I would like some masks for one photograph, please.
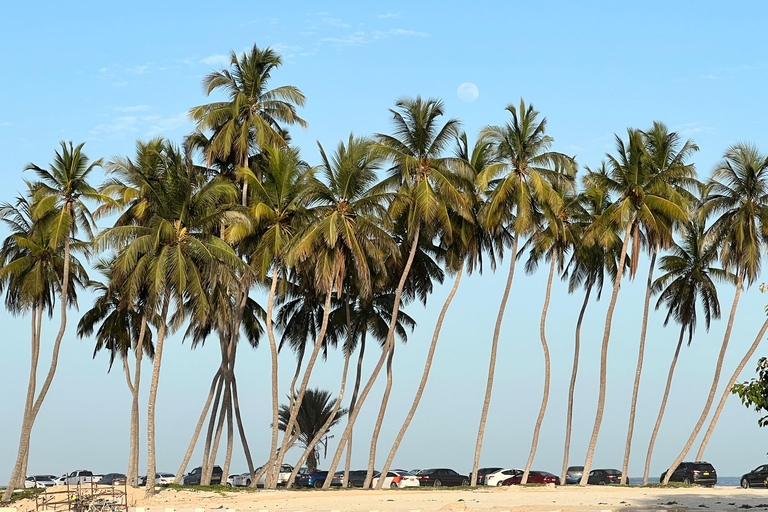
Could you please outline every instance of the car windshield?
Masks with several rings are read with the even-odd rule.
[[[693,465],[693,469],[699,471],[711,472],[714,471],[714,467],[711,464],[707,463],[698,463]]]

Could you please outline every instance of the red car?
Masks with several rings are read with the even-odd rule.
[[[552,483],[559,486],[561,483],[559,477],[551,473],[543,471],[530,471],[528,477],[527,483],[547,484]],[[520,485],[522,478],[522,474],[509,478],[501,482],[501,485]]]

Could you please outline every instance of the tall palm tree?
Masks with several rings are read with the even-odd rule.
[[[713,267],[718,257],[717,246],[705,237],[704,225],[695,218],[686,225],[682,243],[672,246],[672,253],[661,258],[660,268],[663,273],[653,284],[654,293],[661,292],[655,308],[665,305],[668,309],[664,322],[665,327],[671,318],[680,324],[680,332],[678,341],[669,370],[666,385],[657,419],[650,439],[643,476],[644,484],[647,484],[654,444],[662,421],[676,364],[683,341],[687,334],[687,344],[691,343],[697,322],[697,301],[703,307],[705,326],[709,332],[711,320],[720,318],[720,308],[715,281],[733,282],[733,276],[718,268]]]
[[[2,500],[9,500],[14,487],[18,487],[25,476],[31,430],[37,415],[54,377],[58,361],[59,349],[66,329],[70,281],[71,249],[79,230],[84,230],[87,236],[92,236],[93,223],[90,211],[84,201],[107,202],[112,201],[100,193],[89,184],[90,176],[94,169],[101,166],[102,160],[91,161],[82,151],[84,143],[75,147],[72,142],[66,143],[61,141],[61,151],[57,151],[53,162],[45,169],[30,163],[24,169],[34,171],[38,181],[31,183],[32,200],[30,205],[31,221],[38,227],[49,231],[46,241],[50,248],[61,253],[62,260],[60,292],[60,326],[53,344],[52,359],[49,371],[37,397],[25,413],[17,457],[8,486]]]
[[[730,147],[725,151],[723,159],[716,167],[707,185],[708,194],[703,200],[702,210],[704,216],[718,215],[709,229],[709,235],[716,239],[720,247],[720,261],[723,269],[736,275],[736,289],[723,340],[716,365],[713,381],[704,409],[682,451],[671,465],[672,469],[676,468],[689,451],[705,420],[713,403],[739,300],[743,288],[751,285],[760,274],[762,253],[768,240],[768,156],[761,153],[755,145],[741,143]],[[669,481],[672,471],[668,471],[665,483]]]
[[[239,168],[239,175],[249,170],[249,156],[254,149],[272,145],[280,147],[287,145],[280,123],[297,124],[305,128],[307,124],[296,112],[296,107],[304,107],[305,97],[296,86],[282,86],[272,89],[267,88],[272,72],[282,64],[282,58],[271,48],[260,49],[255,45],[239,57],[234,51],[230,51],[230,69],[212,72],[203,79],[206,96],[219,89],[228,96],[227,100],[198,106],[190,109],[189,115],[196,122],[199,132],[213,131],[206,153],[209,163],[214,159],[227,160],[232,154]],[[244,180],[242,205],[246,204],[248,183]]]
[[[682,142],[678,133],[669,131],[663,123],[656,121],[651,129],[643,133],[648,157],[647,162],[651,174],[659,173],[679,175],[683,180],[670,182],[680,195],[692,203],[695,199],[686,188],[693,185],[691,177],[695,176],[695,166],[687,160],[698,148],[692,140]],[[622,483],[628,484],[628,469],[635,418],[637,399],[643,363],[653,274],[658,248],[668,248],[672,241],[669,235],[669,228],[660,231],[656,224],[646,225],[639,223],[637,229],[644,231],[644,236],[651,258],[647,281],[637,365],[631,402],[629,423],[622,470]],[[657,217],[663,222],[670,222],[662,216]]]
[[[485,169],[478,177],[482,189],[487,190],[488,198],[479,216],[480,220],[493,237],[500,239],[512,232],[510,264],[509,273],[500,305],[492,341],[488,376],[474,456],[471,485],[476,486],[478,469],[494,377],[498,342],[503,318],[514,274],[519,239],[534,230],[537,205],[546,203],[557,209],[559,198],[552,188],[552,183],[564,183],[573,178],[559,171],[575,169],[575,161],[564,154],[550,150],[554,139],[546,134],[546,118],[539,120],[539,112],[521,99],[519,109],[510,104],[506,109],[512,116],[511,121],[502,126],[487,126],[480,137],[488,137],[493,144],[499,161]]]
[[[319,435],[324,437],[320,444],[327,448],[327,442],[332,436],[328,436],[327,431],[341,420],[348,410],[337,408],[338,399],[332,399],[329,391],[318,389],[307,389],[295,420],[295,424],[292,431],[298,433],[298,439],[305,447],[310,447],[314,438]],[[280,410],[278,427],[281,431],[286,432],[290,423],[291,409],[290,405],[281,405]],[[319,445],[315,444],[311,450],[307,459],[307,466],[311,472],[317,470],[320,454]],[[290,403],[296,402],[295,397]]]
[[[626,144],[616,135],[617,156],[608,155],[610,174],[591,174],[591,178],[596,180],[595,185],[608,191],[615,197],[614,202],[607,208],[602,217],[586,234],[587,238],[598,238],[609,228],[619,227],[624,233],[618,268],[623,268],[626,260],[629,243],[633,239],[633,252],[630,269],[631,276],[636,269],[642,230],[653,233],[657,239],[667,239],[674,223],[687,220],[689,203],[676,186],[687,179],[692,180],[691,169],[683,166],[677,166],[656,173],[648,163],[649,158],[643,133],[635,129],[628,129],[628,140]],[[586,485],[588,478],[604,412],[607,368],[607,354],[613,316],[622,276],[617,274],[607,312],[601,348],[600,382],[596,415],[580,485]]]

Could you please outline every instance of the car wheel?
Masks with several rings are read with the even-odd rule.
[[[232,484],[228,482],[227,482],[226,486],[228,487],[232,487]]]
[[[462,482],[461,486],[469,486],[469,480],[467,479],[463,479]]]
[[[503,480],[499,480],[496,485],[498,486],[502,486],[503,484]]]
[[[687,477],[685,477],[682,482],[682,483],[686,485],[690,485],[691,483],[690,479]]]
[[[742,478],[741,481],[741,487],[745,489],[748,489],[750,486],[750,484],[747,478]]]
[[[313,484],[314,488],[322,488],[323,484],[324,483],[319,480],[315,480]]]
[[[397,488],[399,487],[397,483],[393,482],[390,484],[390,488]]]
[[[433,485],[435,487],[442,487],[442,483],[439,479],[435,479]]]
[[[598,483],[598,485],[606,485],[606,482],[604,480],[600,480]]]

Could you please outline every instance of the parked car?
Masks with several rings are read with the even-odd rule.
[[[709,463],[701,461],[684,462],[679,465],[670,477],[670,481],[681,482],[687,484],[697,484],[710,487],[714,486],[717,482],[717,474],[715,468]],[[659,478],[662,483],[667,473],[666,470]]]
[[[384,488],[395,488],[418,487],[420,486],[419,478],[409,472],[401,470],[392,470],[387,473],[382,486]],[[381,476],[380,472],[375,472],[371,483],[372,487],[376,487]]]
[[[768,487],[768,464],[766,465],[762,465],[749,472],[741,477],[741,487],[745,489],[756,486],[763,487]]]
[[[294,467],[288,464],[282,464],[278,476],[277,486],[284,486],[289,479]],[[257,487],[264,487],[266,480],[266,470],[261,476],[257,482]],[[261,466],[254,471],[257,473],[263,468]]]
[[[328,473],[327,471],[319,471],[307,472],[296,479],[296,485],[299,487],[308,487],[321,488],[326,480]],[[342,486],[342,479],[335,475],[333,476],[331,486]]]
[[[80,484],[85,484],[98,483],[102,475],[94,475],[91,471],[85,470],[78,470],[72,472],[67,476],[65,484],[72,486]]]
[[[246,472],[238,475],[229,475],[232,480],[232,486],[237,487],[246,487],[250,486],[251,482],[250,472]],[[228,481],[229,484],[229,478]]]
[[[67,479],[68,475],[66,473],[61,476],[56,478],[54,478],[54,483],[55,481],[56,485],[60,485],[62,486],[67,485]]]
[[[462,475],[451,469],[443,468],[430,468],[426,469],[423,469],[415,475],[419,480],[421,486],[432,486],[436,487],[447,486],[468,486],[470,481],[468,476]]]
[[[612,469],[597,469],[590,472],[588,478],[588,484],[593,485],[621,484],[622,480],[622,473],[620,470]]]
[[[175,479],[175,475],[171,473],[155,473],[155,485],[168,485],[173,484]],[[138,476],[138,486],[146,486],[146,476]],[[182,485],[184,485],[184,481],[182,477]]]
[[[127,476],[125,474],[115,473],[110,473],[103,475],[99,481],[99,485],[125,485]]]
[[[363,487],[365,479],[367,474],[367,470],[350,470],[348,482],[346,482],[346,487]],[[343,476],[343,470],[342,473]]]
[[[202,473],[202,467],[195,468],[189,473],[182,478],[183,485],[200,485]],[[222,482],[223,472],[222,468],[214,465],[210,482],[210,485],[220,485]]]
[[[24,488],[41,488],[52,487],[56,485],[56,482],[47,475],[35,475],[33,476],[27,476],[24,483]]]
[[[485,479],[488,474],[496,472],[504,468],[500,467],[487,467],[483,468],[479,468],[478,471],[477,481],[477,485],[485,485]],[[468,475],[470,482],[471,482],[473,474],[471,471]]]
[[[527,483],[532,484],[532,483],[539,484],[548,484],[552,483],[559,486],[561,483],[560,478],[553,474],[545,471],[530,471],[528,477]],[[523,473],[520,473],[520,475],[514,476],[503,481],[501,485],[519,485],[522,480]]]
[[[511,468],[507,468],[505,469],[501,469],[495,472],[487,474],[484,479],[485,485],[494,486],[500,486],[504,480],[516,476],[522,475],[523,470]]]
[[[584,466],[571,466],[567,468],[566,477],[566,484],[579,484],[583,475]]]

